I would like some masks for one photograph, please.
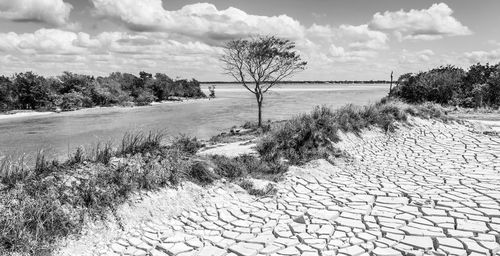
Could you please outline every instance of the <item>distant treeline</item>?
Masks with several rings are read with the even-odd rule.
[[[193,80],[174,80],[162,73],[152,74],[144,72],[140,72],[138,77],[132,74],[115,72],[106,77],[97,77],[66,72],[59,76],[46,78],[31,72],[17,73],[11,77],[0,76],[0,111],[19,110],[73,110],[81,108],[88,108],[98,106],[127,105],[147,105],[155,101],[169,100],[173,97],[185,97],[194,98],[207,97],[201,90],[199,81]]]
[[[279,81],[278,84],[389,84],[390,82],[391,81],[379,80],[369,80],[363,81],[353,80],[333,81],[329,81],[320,80],[316,81]],[[204,84],[234,84],[239,82],[223,81],[204,81],[199,83]]]
[[[500,63],[493,65],[487,64],[483,65],[479,63],[471,66],[467,71],[454,66],[443,66],[415,74],[409,73],[399,76],[398,85],[393,89],[392,94],[412,103],[417,103],[427,101],[448,105],[467,107],[489,107],[498,108],[500,105]]]

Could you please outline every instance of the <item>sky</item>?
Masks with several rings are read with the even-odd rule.
[[[32,71],[41,75],[56,76],[64,71],[103,76],[115,71],[137,74],[143,70],[150,73],[165,73],[173,78],[194,78],[204,81],[230,81],[231,77],[224,73],[219,59],[223,51],[223,45],[230,40],[260,35],[273,35],[294,41],[302,58],[308,62],[307,69],[291,78],[291,80],[388,80],[392,70],[396,76],[409,72],[423,71],[442,65],[453,65],[465,68],[475,63],[500,63],[500,0],[449,0],[445,1],[409,0],[215,0],[208,2],[183,0],[0,0],[0,74],[9,75],[20,72]]]

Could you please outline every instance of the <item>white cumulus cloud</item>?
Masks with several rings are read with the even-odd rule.
[[[91,0],[94,5],[97,14],[101,16],[118,20],[122,22],[130,29],[134,31],[162,31],[217,41],[259,34],[276,34],[283,37],[292,38],[297,38],[302,36],[303,28],[298,21],[286,15],[274,16],[265,16],[251,15],[241,10],[231,7],[224,10],[218,10],[213,4],[205,3],[200,3],[187,5],[178,10],[170,11],[163,8],[161,0],[123,0],[119,1],[111,0]]]
[[[0,0],[0,17],[16,21],[29,21],[40,22],[55,26],[62,26],[67,24],[72,7],[72,5],[61,0]]]
[[[489,62],[491,63],[495,63],[500,62],[500,49],[494,49],[496,50],[484,51],[473,51],[464,53],[465,58],[472,64],[480,62],[485,63]]]
[[[395,12],[387,11],[383,13],[376,13],[371,21],[369,25],[371,29],[379,30],[394,31],[395,35],[401,40],[408,39],[419,39],[428,40],[439,39],[445,36],[451,36],[468,35],[472,33],[470,29],[460,23],[457,19],[452,16],[453,11],[446,3],[441,3],[437,4],[433,4],[430,8],[418,10],[413,9],[409,11],[400,10]]]
[[[0,33],[0,51],[12,53],[31,54],[52,54],[56,53],[62,55],[81,54],[86,50],[73,44],[73,41],[79,37],[73,32],[65,31],[57,29],[41,29],[31,33],[18,34],[14,32],[4,33]]]

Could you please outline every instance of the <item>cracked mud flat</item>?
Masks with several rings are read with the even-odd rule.
[[[464,126],[455,124],[451,125],[415,119],[415,126],[399,129],[395,134],[385,135],[379,132],[366,132],[362,138],[349,135],[338,145],[354,156],[354,160],[332,165],[323,160],[313,162],[303,167],[292,167],[285,181],[278,185],[278,196],[271,198],[259,198],[211,187],[207,192],[213,200],[208,200],[197,207],[174,218],[156,218],[144,223],[134,232],[110,243],[105,251],[95,252],[104,255],[198,255],[202,256],[235,255],[453,255],[500,255],[500,138],[471,132]]]

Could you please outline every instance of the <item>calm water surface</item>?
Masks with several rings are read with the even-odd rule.
[[[222,132],[235,125],[241,124],[249,120],[255,120],[257,115],[255,99],[253,95],[240,86],[223,84],[216,87],[216,93],[217,99],[208,101],[197,101],[182,103],[168,103],[144,107],[128,108],[98,108],[33,117],[24,117],[0,120],[0,156],[11,155],[18,155],[24,153],[30,154],[41,149],[50,156],[65,157],[79,145],[90,146],[99,141],[112,141],[116,143],[126,132],[158,130],[162,130],[169,136],[176,136],[181,133],[202,138],[208,138]],[[359,104],[365,104],[375,102],[387,94],[388,85],[339,85],[310,84],[306,85],[283,85],[270,91],[265,95],[264,102],[263,119],[280,120],[289,118],[297,114],[310,111],[314,106],[325,105],[335,108],[348,103]],[[204,91],[209,85],[202,85]]]

